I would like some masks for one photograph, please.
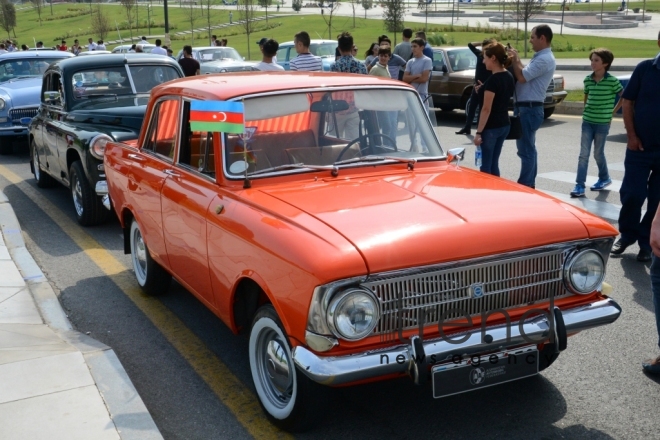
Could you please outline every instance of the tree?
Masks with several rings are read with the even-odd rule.
[[[254,31],[255,27],[254,20],[256,12],[257,4],[256,0],[244,0],[238,4],[239,16],[243,27],[246,33],[247,37],[248,55],[248,59],[251,59],[250,50],[251,47],[250,42],[250,34]]]
[[[10,32],[15,28],[16,24],[16,11],[13,3],[8,0],[0,0],[0,25],[7,33],[9,39],[10,35]]]
[[[211,39],[212,30],[211,23],[211,14],[212,8],[210,7],[214,4],[214,0],[202,0],[202,4],[206,11],[207,24],[209,43]]]
[[[133,10],[136,5],[137,1],[138,0],[120,0],[120,4],[125,8],[127,20],[129,27],[129,31],[131,40],[133,39],[132,32]]]
[[[334,13],[340,6],[340,1],[333,1],[329,3],[327,10],[330,12],[325,14],[325,9],[322,5],[321,10],[322,16],[328,28],[328,39],[333,39],[331,34],[332,30],[332,21]]]
[[[194,8],[195,4],[196,3],[191,1],[186,9],[186,17],[190,25],[191,35],[191,45],[194,45],[194,36],[195,22],[198,16],[197,11],[195,7]]]
[[[362,0],[361,3],[365,13],[365,20],[367,17],[367,10],[373,8],[373,0]]]
[[[104,40],[109,33],[112,29],[109,19],[105,12],[101,8],[101,6],[97,4],[94,12],[91,17],[91,28],[95,35],[97,35],[100,39]]]
[[[528,23],[529,19],[535,15],[543,13],[545,10],[545,4],[537,1],[539,0],[516,0],[517,4],[517,20],[523,20],[524,24],[524,35],[527,36],[528,30]],[[524,57],[527,58],[528,46],[528,42],[525,36],[524,41]]]
[[[302,6],[302,0],[293,0],[292,3],[292,9],[298,12],[301,10]]]
[[[352,6],[353,18],[353,26],[351,27],[355,28],[356,26],[356,8],[360,5],[362,0],[350,0],[351,8]]]
[[[268,26],[268,7],[271,3],[271,0],[258,0],[258,2],[259,6],[264,7],[266,10],[266,26]]]
[[[34,5],[34,9],[36,9],[38,16],[39,22],[40,27],[42,23],[41,18],[41,13],[43,6],[43,0],[30,0],[33,4]]]
[[[384,7],[383,18],[386,30],[394,33],[394,45],[396,45],[396,39],[397,33],[403,31],[403,26],[405,10],[405,5],[402,0],[383,0]]]

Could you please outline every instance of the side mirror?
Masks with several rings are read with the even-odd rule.
[[[455,162],[457,167],[458,167],[459,163],[464,159],[465,149],[460,147],[458,148],[454,148],[447,151],[447,162],[451,164]]]
[[[54,91],[46,91],[48,92],[44,92],[43,98],[44,102],[49,103],[59,100],[61,97],[60,92]]]

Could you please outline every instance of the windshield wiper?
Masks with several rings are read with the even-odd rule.
[[[407,158],[388,156],[368,155],[366,156],[358,157],[344,160],[334,163],[334,165],[340,165],[353,163],[366,162],[387,160],[391,160],[408,164],[409,170],[412,170],[417,160],[414,158]]]
[[[289,169],[302,169],[304,168],[318,170],[328,170],[332,172],[333,176],[335,176],[337,172],[337,166],[327,166],[311,165],[307,165],[303,163],[295,163],[293,164],[285,164],[257,171],[252,172],[247,174],[249,176],[263,174],[275,171]]]

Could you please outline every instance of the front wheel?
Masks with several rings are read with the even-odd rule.
[[[316,418],[313,412],[313,403],[321,398],[313,393],[313,389],[320,388],[306,376],[297,370],[293,361],[290,345],[280,320],[272,305],[265,305],[258,310],[254,318],[249,339],[249,357],[252,376],[260,404],[269,419],[273,424],[286,431],[302,431],[310,427],[311,422]]]
[[[155,296],[166,293],[171,283],[171,275],[156,262],[152,258],[143,237],[140,226],[134,218],[131,223],[130,234],[130,242],[131,258],[134,270],[138,283],[144,292],[150,295]]]
[[[554,107],[544,108],[544,119],[546,119],[550,117],[554,112],[556,107],[552,106]]]
[[[74,161],[69,170],[70,187],[77,220],[83,226],[91,226],[99,224],[105,221],[108,216],[109,211],[103,207],[101,199],[96,193],[87,179],[81,161]]]

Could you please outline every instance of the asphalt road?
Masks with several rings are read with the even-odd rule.
[[[12,156],[0,156],[0,187],[10,200],[20,222],[28,248],[56,290],[74,326],[115,349],[165,439],[276,438],[289,437],[271,427],[259,410],[249,372],[246,337],[236,336],[190,294],[174,282],[168,295],[156,299],[143,296],[135,283],[128,256],[123,254],[121,231],[116,220],[94,228],[80,228],[75,221],[69,193],[65,188],[37,189],[29,170],[26,147]],[[648,266],[635,261],[636,248],[632,247],[622,258],[610,258],[607,280],[614,288],[613,295],[624,311],[617,323],[570,338],[568,348],[553,366],[536,377],[434,401],[429,387],[417,387],[407,379],[329,391],[320,397],[326,409],[318,414],[318,429],[295,437],[303,439],[329,439],[436,438],[459,439],[490,438],[525,439],[630,439],[657,438],[659,430],[660,380],[642,374],[640,361],[657,352]],[[555,116],[545,122],[538,134],[539,175],[536,188],[565,197],[572,188],[579,147],[580,117]],[[460,166],[472,166],[474,149],[468,137],[453,134],[463,124],[464,112],[440,113],[438,132],[444,148],[465,147],[467,161]],[[606,149],[613,179],[622,180],[625,137],[621,120],[614,120]],[[520,169],[514,141],[506,141],[501,161],[502,177],[515,180]],[[615,211],[619,202],[618,191],[586,192],[595,209],[607,208]],[[592,161],[589,175],[597,175]]]

